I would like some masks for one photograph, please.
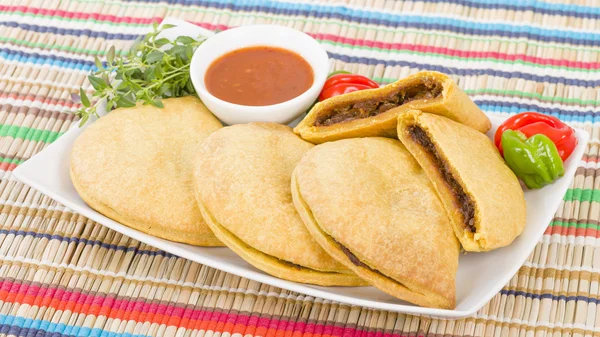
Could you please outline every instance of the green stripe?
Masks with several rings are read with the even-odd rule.
[[[0,126],[0,137],[9,137],[23,139],[36,142],[41,141],[47,143],[51,143],[55,141],[58,137],[65,132],[56,132],[48,130],[43,130],[37,129],[21,126],[4,124]]]
[[[481,88],[483,89],[464,90],[467,94],[474,95],[483,95],[488,94],[493,95],[512,96],[516,96],[520,98],[526,98],[535,99],[551,103],[572,103],[580,105],[593,106],[600,106],[600,100],[583,100],[575,98],[568,98],[549,96],[543,96],[542,94],[512,90],[506,90],[486,88]],[[394,82],[398,80],[397,78],[373,77],[373,80],[380,83],[386,84]]]
[[[15,158],[10,158],[0,157],[0,163],[5,163],[14,164],[18,165],[22,163],[24,160],[20,160]]]
[[[362,46],[343,43],[338,43],[328,40],[318,40],[319,42],[337,47],[343,47],[361,50],[372,50],[394,54],[414,55],[440,58],[446,60],[471,61],[471,59],[467,57],[452,56],[440,53],[422,52],[407,50],[396,50]],[[600,69],[589,69],[573,67],[548,65],[544,65],[522,60],[508,61],[489,57],[487,58],[476,58],[475,61],[486,61],[499,64],[507,64],[511,65],[518,64],[525,65],[537,68],[564,69],[575,72],[595,73],[600,71]]]
[[[70,46],[65,46],[54,44],[49,45],[44,43],[38,43],[30,41],[0,36],[0,42],[12,43],[20,46],[24,46],[32,48],[38,48],[64,51],[76,53],[103,56],[105,55],[107,51],[101,50],[94,50],[82,48],[78,48]],[[125,54],[126,51],[120,51],[120,54]]]
[[[513,90],[503,90],[487,88],[483,88],[481,89],[469,90],[465,90],[466,93],[471,95],[490,94],[502,95],[509,96],[517,96],[523,98],[528,98],[535,99],[552,103],[554,102],[559,103],[572,103],[589,106],[589,105],[596,106],[600,105],[600,100],[583,100],[575,98],[568,98],[549,96],[544,96],[538,93],[525,92]]]
[[[536,99],[540,101],[555,103],[562,103],[583,105],[590,106],[600,106],[600,100],[583,100],[575,98],[568,98],[548,96],[544,96],[538,93],[533,93],[514,90],[502,90],[498,89],[482,88],[483,89],[469,90],[464,90],[469,94],[474,95],[485,94],[509,96],[514,96],[524,98]],[[69,46],[51,45],[12,38],[2,37],[0,35],[0,42],[9,42],[34,48],[57,49],[63,51],[102,56],[107,52],[82,48],[76,48]],[[382,83],[390,83],[396,81],[396,78],[374,77],[373,80]]]
[[[364,50],[374,50],[386,53],[410,55],[427,56],[449,60],[470,61],[470,58],[465,57],[451,56],[439,53],[426,53],[407,50],[392,50],[372,47],[361,46],[357,46],[346,43],[341,43],[328,40],[317,40],[322,43],[336,47],[341,47]],[[93,55],[103,56],[107,51],[103,51],[52,44],[52,45],[13,38],[5,37],[0,37],[0,42],[7,42],[25,46],[32,48],[57,49],[63,51]],[[574,67],[569,67],[537,64],[537,63],[520,60],[510,61],[492,58],[477,58],[476,61],[488,61],[493,63],[506,64],[518,64],[531,66],[537,68],[568,69],[575,72],[587,72],[589,73],[600,72],[600,69],[593,70]],[[383,77],[381,82],[392,82],[394,81]]]
[[[552,226],[570,228],[577,228],[592,229],[599,230],[600,226],[599,226],[595,224],[585,223],[569,222],[557,221],[553,221],[549,224]]]
[[[568,189],[563,199],[565,201],[570,201],[591,202],[600,202],[600,190],[588,189],[574,188],[576,189]]]
[[[492,41],[512,44],[524,43],[528,45],[547,48],[552,48],[564,50],[571,50],[596,52],[596,48],[583,46],[572,46],[555,43],[538,43],[530,41],[525,42],[521,41],[515,42],[515,40],[510,38],[484,37],[463,37],[455,33],[426,31],[417,29],[405,29],[401,30],[379,26],[367,26],[364,24],[345,23],[336,19],[320,20],[273,14],[261,14],[245,12],[228,12],[216,9],[207,9],[178,5],[160,5],[149,3],[140,4],[134,3],[125,3],[109,1],[104,4],[112,4],[125,7],[131,7],[147,9],[150,7],[165,9],[169,11],[194,12],[199,13],[217,15],[226,15],[229,17],[251,17],[279,21],[286,23],[292,21],[298,22],[323,23],[330,25],[355,29],[362,31],[371,31],[391,33],[396,34],[400,32],[405,33],[415,33],[421,35],[445,38],[453,38],[463,41],[480,41],[488,43]],[[91,18],[87,19],[67,18],[56,16],[17,12],[12,12],[18,15],[24,16],[28,16],[33,18],[46,17],[62,21],[87,23],[91,22],[113,26],[123,25],[124,26],[137,27],[150,26],[147,24],[124,22],[117,23],[109,21],[103,21]],[[91,3],[95,3],[97,0],[75,0],[75,2]]]

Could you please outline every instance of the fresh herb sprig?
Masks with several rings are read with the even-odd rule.
[[[82,108],[75,112],[80,118],[80,125],[84,125],[91,115],[98,117],[97,109],[101,101],[106,100],[106,109],[109,111],[115,108],[136,106],[137,101],[163,108],[161,98],[178,97],[194,94],[195,90],[191,82],[189,72],[190,62],[194,51],[205,39],[196,40],[187,36],[180,36],[173,40],[157,36],[164,30],[175,26],[167,24],[159,27],[155,24],[153,31],[149,33],[142,39],[137,41],[128,53],[121,57],[117,57],[114,46],[108,50],[104,65],[97,56],[94,63],[98,69],[87,77],[95,91],[90,99],[81,87],[78,95],[73,95],[73,99],[81,101]]]

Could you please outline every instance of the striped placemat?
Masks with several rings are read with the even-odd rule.
[[[600,3],[594,0],[548,1],[459,0],[263,1],[253,0],[165,1],[5,0],[0,2],[0,336],[193,336],[246,335],[287,337],[310,336],[357,336],[371,337],[416,336],[600,336],[598,301],[600,272],[600,251],[596,247],[600,209],[600,182],[595,179],[598,170],[600,58]],[[350,306],[293,293],[217,271],[149,247],[88,220],[13,179],[11,170],[61,136],[74,120],[70,95],[83,83],[96,55],[102,56],[111,44],[123,50],[165,16],[178,17],[215,31],[241,25],[267,23],[286,25],[309,33],[325,45],[337,68],[361,73],[386,83],[421,69],[438,70],[452,75],[484,110],[506,114],[527,110],[547,112],[590,132],[592,138],[573,183],[539,245],[515,277],[476,316],[456,321],[431,319]]]

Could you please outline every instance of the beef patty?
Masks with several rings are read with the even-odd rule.
[[[475,233],[476,229],[474,224],[475,210],[474,204],[470,197],[465,192],[456,179],[454,178],[449,169],[449,165],[438,154],[432,141],[425,131],[419,125],[412,125],[408,127],[408,131],[413,141],[414,141],[424,149],[432,158],[435,166],[441,174],[444,181],[449,188],[463,218],[464,225],[470,232]]]
[[[437,98],[441,93],[443,88],[441,83],[433,79],[425,78],[419,82],[408,85],[404,87],[400,87],[385,96],[376,96],[353,102],[347,102],[346,104],[337,106],[328,111],[322,111],[322,115],[318,116],[314,124],[316,126],[328,126],[353,120],[367,118],[381,114],[391,109],[415,100]]]

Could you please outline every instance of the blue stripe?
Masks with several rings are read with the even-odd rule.
[[[522,296],[527,298],[538,299],[550,299],[554,301],[579,301],[589,303],[598,304],[600,301],[600,299],[583,296],[576,296],[554,295],[546,293],[540,294],[534,294],[521,291],[510,290],[506,290],[502,289],[500,292],[501,294],[509,296]]]
[[[0,315],[0,334],[12,335],[20,337],[29,337],[33,336],[38,337],[78,337],[97,336],[102,337],[117,336],[117,334],[98,328],[91,328],[70,325],[66,325],[62,323],[55,323],[45,320],[40,320],[14,316],[10,315]],[[118,336],[127,337],[146,337],[147,335],[124,333],[119,333]]]
[[[414,28],[426,30],[439,30],[478,35],[494,35],[515,38],[525,37],[536,40],[560,42],[574,44],[600,45],[600,35],[595,33],[583,33],[570,30],[547,29],[523,25],[514,25],[502,23],[481,23],[434,16],[406,15],[353,8],[342,6],[329,6],[314,4],[284,3],[268,0],[258,2],[252,1],[226,0],[214,0],[212,1],[184,1],[188,4],[199,4],[219,9],[228,9],[238,11],[257,11],[256,6],[260,5],[258,11],[277,14],[298,15],[312,17],[341,19],[365,24],[382,25],[395,27]],[[170,3],[181,3],[177,0],[169,0]]]
[[[526,111],[535,111],[554,116],[564,121],[587,122],[594,122],[600,120],[600,113],[589,110],[583,112],[577,111],[569,111],[562,109],[553,109],[534,104],[528,104],[516,102],[504,102],[485,100],[480,100],[474,99],[474,101],[483,111],[502,113],[518,113]]]
[[[568,78],[546,75],[538,75],[520,72],[513,72],[490,69],[466,69],[420,63],[398,60],[381,60],[373,58],[349,56],[335,53],[328,53],[330,57],[348,63],[358,63],[370,65],[378,65],[408,67],[418,69],[423,69],[432,70],[454,75],[465,76],[476,76],[487,75],[508,78],[519,78],[538,82],[561,83],[568,85],[588,87],[593,87],[600,86],[600,80],[566,79]]]
[[[538,13],[554,15],[571,16],[590,18],[600,15],[600,8],[570,4],[551,3],[534,0],[519,0],[510,2],[506,0],[420,0],[421,2],[436,3],[447,3],[456,4],[468,7],[492,9],[503,9],[525,11],[531,11]],[[205,5],[212,2],[201,0],[168,0],[167,2],[171,4],[196,5]],[[141,0],[148,3],[164,3],[164,0]],[[338,10],[348,10],[347,7],[338,5],[328,6],[329,7],[334,7]],[[233,0],[220,2],[231,4]],[[232,5],[227,8],[234,8]],[[260,4],[264,3],[261,0]],[[293,5],[287,5],[290,7]]]
[[[464,76],[481,75],[489,75],[507,78],[521,78],[538,82],[561,83],[568,85],[591,87],[600,86],[600,80],[591,80],[569,79],[547,75],[542,76],[518,72],[513,73],[504,71],[489,69],[481,70],[453,68],[428,64],[404,61],[387,61],[361,57],[354,57],[338,54],[330,53],[330,57],[346,62],[368,64],[372,65],[381,64],[388,66],[405,66],[416,69],[427,69]],[[484,111],[514,113],[532,110],[553,115],[566,121],[589,122],[597,121],[596,117],[597,113],[592,110],[581,111],[568,110],[567,106],[557,109],[551,109],[535,104],[525,104],[514,102],[502,102],[483,100],[475,100]],[[56,56],[51,54],[27,53],[19,51],[14,52],[8,49],[0,49],[0,58],[35,64],[46,64],[83,71],[91,71],[95,67],[93,62]]]
[[[508,78],[519,78],[538,82],[559,83],[567,85],[587,87],[593,87],[600,86],[600,79],[595,80],[569,79],[561,77],[546,75],[538,75],[519,72],[513,72],[490,69],[465,69],[442,66],[398,60],[381,60],[373,58],[360,57],[356,57],[333,53],[328,53],[331,58],[345,62],[373,65],[398,66],[439,71],[445,73],[466,76],[474,76],[487,75]],[[62,57],[51,54],[29,53],[2,48],[0,51],[0,57],[9,61],[13,60],[24,63],[43,64],[78,70],[87,71],[94,69],[94,63],[91,61]]]
[[[572,16],[573,14],[583,14],[590,13],[594,15],[600,14],[600,8],[588,6],[577,5],[573,4],[553,3],[535,0],[521,0],[509,2],[505,0],[442,0],[439,2],[444,2],[461,4],[465,6],[480,5],[485,5],[491,8],[509,8],[507,7],[517,8],[521,10],[529,10],[550,14],[550,11],[555,11],[559,13],[559,15],[565,15]],[[432,2],[436,2],[440,0],[422,0],[420,1]]]
[[[0,315],[0,334],[11,335],[22,337],[36,336],[69,337],[79,337],[96,336],[105,337],[115,335],[99,328],[95,328],[91,329],[87,327],[68,325],[61,323],[55,323],[45,320],[41,320],[9,315]],[[521,291],[509,290],[502,289],[499,294],[510,296],[520,296],[535,299],[550,299],[554,301],[574,301],[598,304],[600,300],[596,298],[592,298],[584,296],[576,296],[554,295],[546,293],[540,294],[534,294]],[[133,335],[128,333],[118,334],[124,337],[145,337],[145,335]]]
[[[311,4],[281,3],[269,0],[270,1],[261,1],[259,11],[268,13],[312,17],[341,19],[358,23],[430,30],[450,31],[458,33],[489,36],[493,35],[514,38],[526,38],[540,41],[591,45],[595,46],[600,45],[600,34],[589,32],[578,32],[570,30],[548,29],[523,25],[516,25],[501,23],[482,23],[435,16],[404,15],[358,9],[341,6],[327,6]],[[66,35],[89,35],[87,36],[123,40],[134,39],[138,36],[134,34],[108,33],[89,30],[71,29],[32,25],[13,22],[0,22],[3,25],[41,32],[48,32]],[[215,1],[200,1],[188,2],[199,4],[217,9],[227,9],[237,11],[256,11],[256,6],[254,2],[229,0],[217,0]]]
[[[461,5],[467,7],[490,9],[503,9],[515,11],[530,11],[541,14],[568,16],[583,18],[596,19],[600,18],[600,8],[567,4],[551,3],[543,2],[535,0],[520,0],[507,3],[507,0],[453,0],[420,0],[420,1],[432,3],[449,3]]]
[[[9,48],[0,48],[0,58],[4,59],[7,61],[16,61],[22,63],[28,63],[36,65],[47,65],[76,70],[90,71],[94,67],[94,63],[95,62],[57,56],[51,53],[45,54],[35,53],[28,53],[20,51],[8,49]]]
[[[134,34],[110,33],[94,31],[87,29],[69,29],[50,26],[41,26],[10,21],[0,21],[0,25],[7,26],[13,28],[20,28],[24,30],[31,30],[42,33],[49,33],[61,35],[85,36],[97,38],[101,38],[113,40],[134,40],[140,35]],[[148,25],[149,29],[152,25]]]
[[[30,236],[39,239],[44,238],[48,240],[57,240],[63,242],[88,245],[97,246],[107,249],[128,252],[134,252],[137,254],[142,254],[152,256],[161,256],[169,258],[177,256],[160,250],[147,250],[139,249],[139,247],[124,246],[105,243],[99,240],[89,240],[85,238],[73,237],[65,237],[54,234],[38,233],[33,231],[13,230],[0,229],[0,235]]]
[[[193,5],[198,5],[211,6],[220,8],[225,7],[229,9],[240,10],[248,10],[248,7],[262,7],[258,10],[265,12],[263,6],[276,7],[282,7],[288,9],[294,9],[303,15],[310,11],[310,16],[314,16],[315,11],[326,13],[333,15],[352,15],[372,19],[381,16],[389,17],[393,20],[402,15],[392,15],[376,10],[367,10],[351,8],[341,5],[325,5],[286,3],[278,3],[274,1],[259,1],[219,0],[208,1],[200,0],[168,0],[168,4]],[[422,2],[437,3],[448,3],[457,4],[469,7],[492,9],[503,9],[523,11],[531,10],[537,13],[556,15],[564,15],[590,18],[596,15],[600,14],[600,9],[586,6],[557,4],[541,2],[533,0],[522,0],[509,2],[504,0],[422,0]],[[164,3],[164,0],[142,0],[148,3]],[[247,4],[243,6],[234,5],[241,2]]]

